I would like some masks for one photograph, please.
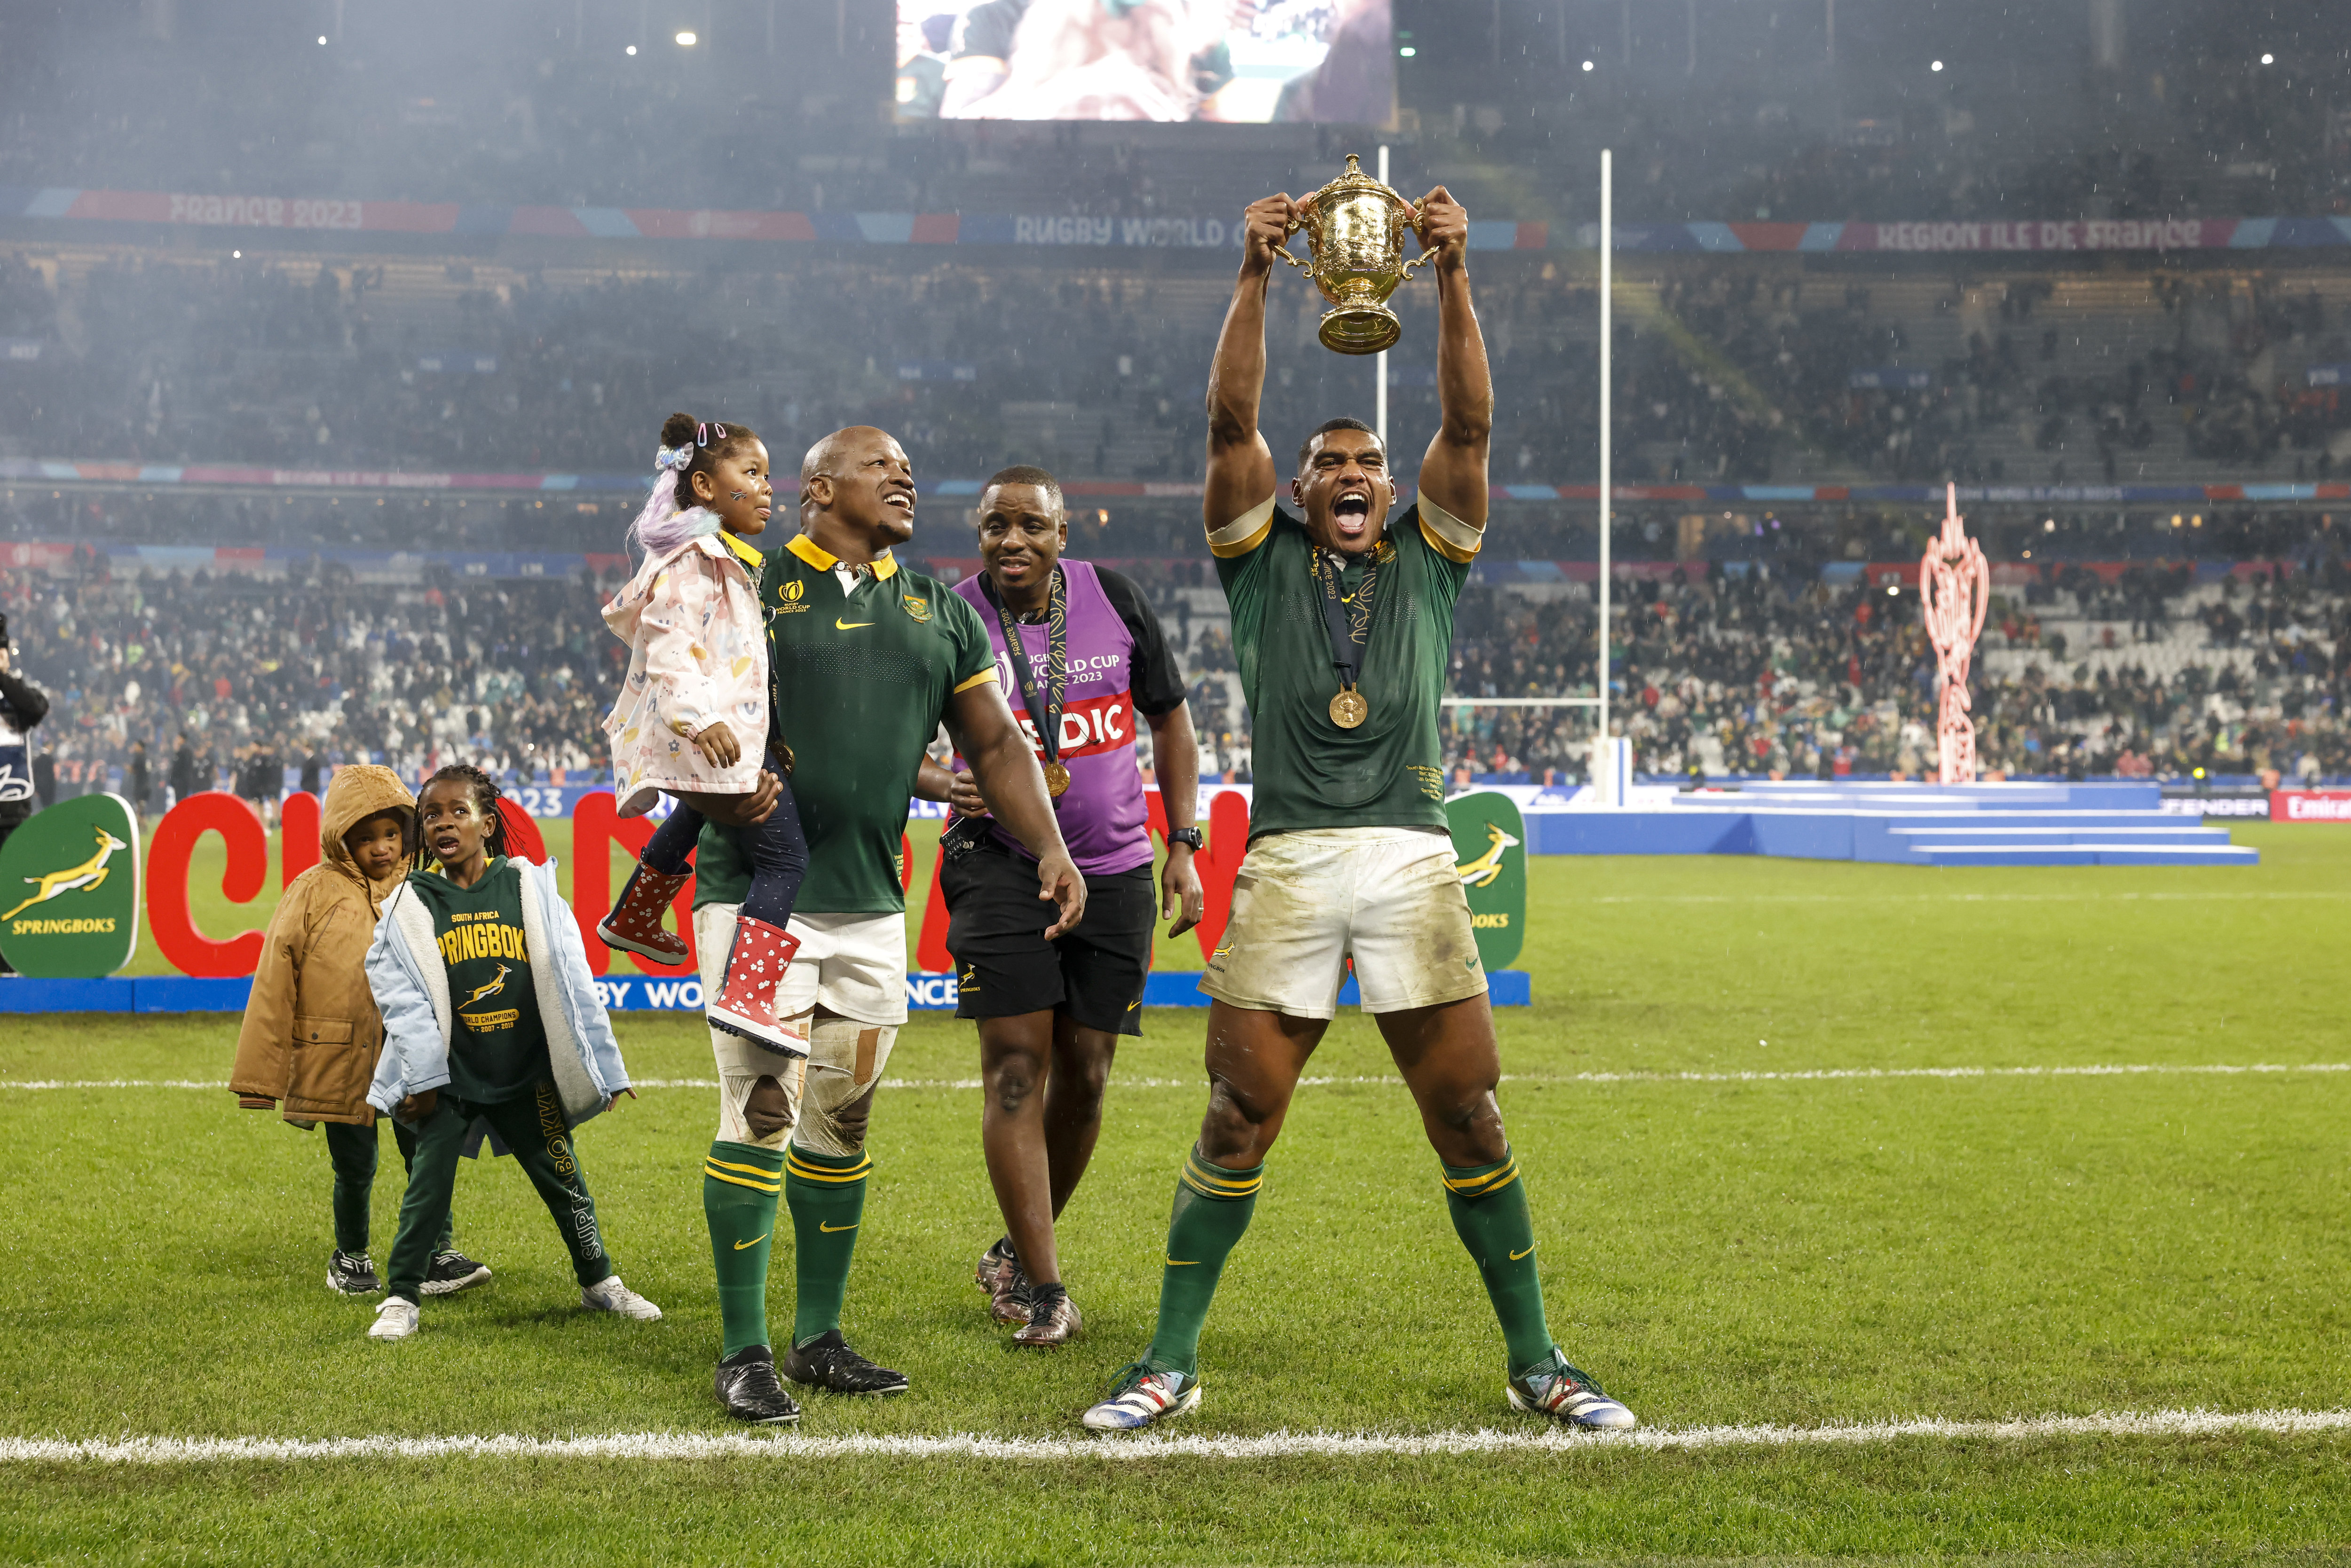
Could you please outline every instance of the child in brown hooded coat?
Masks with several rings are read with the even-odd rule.
[[[369,1255],[370,1201],[379,1145],[374,1113],[365,1098],[382,1043],[382,1025],[363,967],[383,899],[404,878],[414,835],[414,798],[390,768],[351,764],[335,770],[322,803],[320,861],[288,884],[270,924],[241,1030],[230,1087],[246,1109],[270,1109],[282,1102],[284,1120],[304,1130],[322,1123],[334,1175],[332,1207],[335,1241],[326,1282],[343,1294],[373,1294],[382,1287]],[[491,1270],[451,1249],[451,1232],[444,1228],[423,1291],[444,1295],[487,1280]],[[414,1134],[394,1121],[394,1135],[404,1163],[413,1163]]]

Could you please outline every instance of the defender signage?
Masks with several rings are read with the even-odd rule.
[[[74,797],[41,811],[17,827],[0,849],[0,951],[22,975],[42,978],[95,978],[113,974],[128,963],[135,949],[140,922],[141,858],[136,818],[126,800],[110,794]]]
[[[1508,795],[1489,790],[1462,794],[1446,803],[1458,870],[1469,906],[1480,959],[1489,975],[1510,967],[1519,955],[1523,942],[1527,904],[1525,828],[1519,807]]]

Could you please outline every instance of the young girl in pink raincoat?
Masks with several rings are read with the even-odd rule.
[[[805,1044],[783,1030],[774,1012],[775,991],[799,944],[786,927],[809,859],[788,778],[789,764],[765,754],[769,727],[767,642],[758,591],[762,555],[746,541],[765,530],[774,504],[768,451],[751,430],[673,413],[664,425],[653,492],[629,535],[646,553],[641,569],[603,611],[605,622],[632,650],[623,689],[607,720],[621,816],[641,815],[667,792],[675,802],[598,933],[608,945],[674,964],[684,958],[687,946],[663,926],[663,915],[688,877],[690,858],[704,826],[703,801],[755,792],[764,768],[782,788],[772,812],[757,827],[733,830],[755,871],[720,987],[705,1009],[712,1026],[795,1055],[806,1055]]]

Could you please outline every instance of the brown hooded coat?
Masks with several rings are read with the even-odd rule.
[[[409,841],[413,846],[414,799],[391,768],[354,764],[337,769],[322,801],[321,860],[287,886],[270,924],[239,1035],[230,1090],[244,1098],[281,1102],[285,1120],[304,1124],[321,1122],[371,1125],[375,1116],[365,1098],[382,1041],[382,1026],[364,969],[382,900],[399,884],[406,865],[382,883],[369,883],[344,845],[344,835],[367,818],[392,809],[410,812]]]

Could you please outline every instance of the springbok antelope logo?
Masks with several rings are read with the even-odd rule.
[[[1518,845],[1521,841],[1505,832],[1499,825],[1489,822],[1488,827],[1489,847],[1485,852],[1470,862],[1456,866],[1461,883],[1465,886],[1483,887],[1494,882],[1500,873],[1502,858],[1508,849]]]
[[[462,1012],[486,999],[497,996],[503,991],[507,977],[512,972],[511,966],[502,963],[498,966],[493,979],[475,990],[456,1009]]]
[[[100,827],[95,829],[96,853],[88,861],[64,870],[22,878],[26,884],[37,884],[38,892],[0,915],[0,920],[8,920],[30,906],[49,901],[69,891],[94,890],[103,884],[109,875],[108,862],[114,852],[128,850],[130,846]]]

